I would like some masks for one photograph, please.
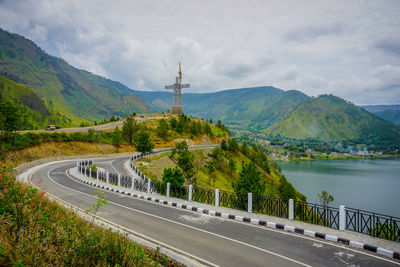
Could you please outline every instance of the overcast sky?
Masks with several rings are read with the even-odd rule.
[[[229,0],[225,1],[209,0],[111,1],[75,1],[71,0],[59,1],[37,0],[28,1],[0,0],[0,28],[20,34],[32,40],[50,54],[64,59],[73,66],[119,81],[135,90],[164,90],[164,85],[174,83],[179,61],[183,64],[183,82],[192,83],[187,92],[209,92],[235,88],[270,85],[286,90],[295,89],[314,96],[331,93],[358,104],[400,104],[400,0],[354,1],[312,1],[308,0],[276,1]]]

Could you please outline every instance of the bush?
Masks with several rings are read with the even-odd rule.
[[[0,241],[0,266],[133,266],[145,266],[172,265],[176,264],[158,252],[149,249],[132,242],[123,235],[99,227],[78,217],[77,214],[62,207],[44,197],[44,192],[39,193],[36,189],[24,185],[16,181],[14,177],[8,175],[8,170],[2,169],[0,173]]]

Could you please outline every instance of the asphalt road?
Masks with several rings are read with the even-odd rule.
[[[101,208],[97,214],[101,217],[125,227],[129,231],[145,239],[150,240],[172,250],[197,260],[200,264],[226,266],[368,266],[400,266],[399,262],[382,257],[376,254],[347,248],[338,244],[306,237],[301,235],[271,229],[184,210],[110,192],[105,192],[109,204]],[[79,182],[68,176],[67,170],[77,165],[75,161],[68,161],[50,164],[37,170],[32,177],[32,183],[47,192],[58,197],[67,202],[83,209],[88,209],[96,200],[94,193],[95,188]],[[124,173],[123,163],[126,158],[106,159],[96,160],[95,164],[105,167],[110,170],[116,169],[120,173]]]
[[[123,125],[123,121],[119,121],[115,122],[101,125],[84,127],[67,128],[63,128],[55,130],[50,131],[44,130],[30,130],[16,131],[19,133],[26,133],[30,132],[34,133],[47,132],[77,132],[86,131],[90,129],[98,130],[102,130],[110,128],[115,128],[115,127]],[[137,117],[136,120],[137,121],[152,119],[158,119],[162,117],[149,117],[143,118]]]

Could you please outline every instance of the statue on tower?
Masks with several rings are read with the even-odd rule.
[[[171,108],[171,113],[173,114],[177,114],[179,115],[183,113],[183,109],[181,105],[181,92],[182,88],[189,88],[190,86],[190,84],[182,84],[182,76],[181,65],[179,61],[179,73],[178,71],[179,77],[176,77],[176,81],[175,84],[171,85],[167,85],[166,84],[165,89],[173,89],[174,91],[174,104]]]

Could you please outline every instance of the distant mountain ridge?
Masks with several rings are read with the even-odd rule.
[[[71,119],[74,124],[76,124],[84,119],[89,120],[99,120],[112,115],[124,116],[133,112],[149,112],[150,110],[141,98],[127,93],[130,89],[120,83],[98,76],[86,71],[74,68],[62,59],[48,55],[31,41],[19,35],[10,33],[0,29],[0,75],[5,77],[18,83],[32,88],[37,95],[50,107]]]
[[[323,95],[316,98],[312,98],[304,102],[291,112],[282,120],[267,128],[265,132],[274,136],[280,136],[297,139],[305,139],[309,138],[327,141],[360,140],[374,140],[378,142],[400,142],[400,129],[389,122],[377,116],[338,97],[331,95]]]
[[[52,109],[47,107],[37,94],[31,89],[23,85],[19,84],[4,77],[0,75],[0,103],[9,102],[23,109],[26,116],[21,123],[20,127],[23,127],[20,129],[43,129],[46,125],[50,124],[54,124],[62,126],[69,125],[72,121],[68,118],[58,113]]]
[[[360,106],[363,108],[372,113],[373,113],[378,116],[394,123],[395,125],[400,126],[400,105],[368,105],[364,106]]]
[[[294,90],[286,91],[269,86],[262,87],[245,88],[225,90],[213,93],[204,93],[200,94],[192,93],[186,93],[182,94],[182,104],[185,113],[201,118],[210,118],[223,121],[227,126],[236,131],[256,131],[261,130],[269,126],[283,118],[286,114],[309,97],[302,92]],[[155,111],[162,111],[168,109],[172,104],[172,94],[165,92],[146,92],[134,91],[133,94],[142,97]]]
[[[10,100],[29,109],[28,113],[35,114],[40,123],[31,122],[31,127],[42,127],[43,123],[54,121],[65,126],[74,125],[86,120],[101,120],[112,115],[124,116],[136,112],[166,111],[171,107],[173,98],[172,92],[151,92],[135,91],[120,83],[73,67],[62,59],[48,55],[31,41],[21,36],[0,29],[0,69],[1,83],[6,85],[1,101]],[[186,93],[182,94],[182,102],[185,114],[207,119],[220,120],[230,128],[237,135],[263,131],[268,134],[300,139],[311,138],[325,141],[336,140],[370,140],[398,142],[399,128],[387,121],[376,116],[337,97],[331,96],[323,96],[312,98],[297,90],[286,91],[270,86],[234,89],[202,94]],[[395,120],[399,117],[397,111],[390,111],[390,115],[380,114],[388,119]],[[374,106],[375,110],[383,107]]]

